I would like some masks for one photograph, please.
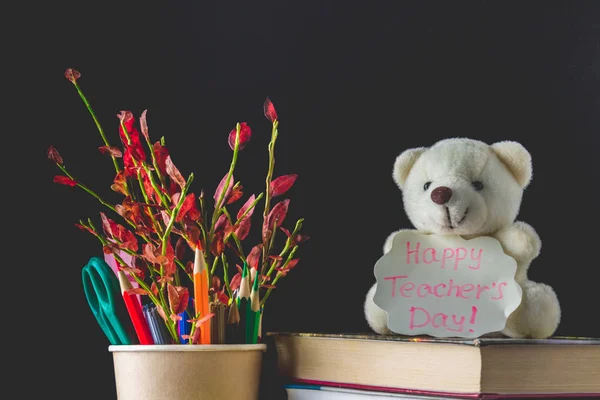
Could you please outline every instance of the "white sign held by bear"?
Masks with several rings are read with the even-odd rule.
[[[500,243],[494,238],[485,236],[469,240],[456,236],[427,235],[412,231],[402,231],[395,235],[390,251],[378,260],[374,269],[377,285],[373,302],[387,312],[389,329],[398,334],[411,335],[428,335],[436,337],[478,337],[486,333],[500,331],[504,328],[508,317],[521,303],[522,290],[514,279],[517,267],[515,260],[504,253]]]

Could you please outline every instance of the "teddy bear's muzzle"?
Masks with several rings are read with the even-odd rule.
[[[431,193],[431,198],[433,202],[440,205],[445,204],[451,199],[452,195],[452,191],[449,187],[442,186],[435,188]]]

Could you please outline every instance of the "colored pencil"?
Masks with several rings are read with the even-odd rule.
[[[128,312],[140,344],[145,345],[149,345],[154,344],[150,330],[146,320],[143,315],[141,304],[136,296],[128,293],[128,290],[133,288],[125,273],[121,270],[118,270],[118,276],[122,295]]]
[[[250,278],[248,269],[246,261],[244,264],[237,301],[237,307],[239,312],[240,320],[239,327],[240,333],[242,337],[242,343],[245,343],[247,340],[248,319],[249,318],[248,314],[250,302]]]
[[[225,319],[226,309],[226,305],[222,303],[210,303],[210,312],[215,315],[210,319],[214,322],[211,325],[211,344],[225,344],[226,318]]]
[[[226,344],[237,344],[242,343],[240,336],[239,329],[240,317],[238,309],[236,300],[237,296],[237,288],[233,293],[231,302],[227,308],[226,338]]]
[[[199,319],[209,314],[209,301],[208,270],[204,259],[203,252],[197,244],[195,252],[194,271],[193,279],[194,283],[195,310],[197,316],[200,313]],[[211,344],[211,320],[207,320],[200,328],[201,330],[200,337],[200,344]]]
[[[248,316],[246,328],[246,344],[256,344],[257,340],[260,314],[259,283],[259,280],[256,276],[253,282],[250,300],[248,304]]]

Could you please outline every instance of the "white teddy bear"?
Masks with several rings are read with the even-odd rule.
[[[560,321],[561,311],[556,294],[550,286],[528,280],[527,273],[530,264],[540,253],[541,241],[534,229],[524,222],[515,221],[521,204],[523,191],[532,179],[532,166],[530,153],[520,144],[512,141],[504,141],[489,145],[477,140],[461,138],[441,140],[429,148],[422,147],[409,149],[400,154],[394,162],[393,179],[402,191],[405,212],[412,223],[420,233],[444,235],[459,235],[466,239],[482,236],[491,236],[499,240],[505,252],[517,261],[517,270],[515,279],[523,290],[522,303],[509,317],[504,330],[496,333],[516,338],[545,338],[553,335]],[[373,302],[376,287],[375,283],[367,293],[364,309],[367,322],[374,331],[380,334],[392,334],[387,325],[387,314]],[[395,231],[387,239],[384,245],[384,254],[390,250]]]

